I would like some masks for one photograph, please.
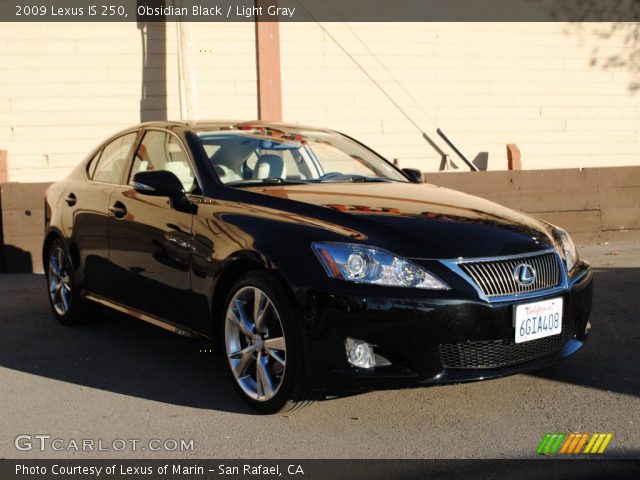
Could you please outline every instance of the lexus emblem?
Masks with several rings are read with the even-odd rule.
[[[526,263],[521,263],[516,265],[513,271],[513,276],[517,283],[525,287],[532,285],[536,279],[536,272],[533,267]]]

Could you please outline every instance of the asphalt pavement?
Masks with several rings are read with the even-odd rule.
[[[467,384],[371,393],[322,401],[309,407],[286,414],[258,416],[238,398],[224,370],[223,359],[207,350],[208,344],[183,338],[110,311],[86,324],[67,328],[57,324],[50,313],[43,275],[0,275],[0,458],[464,458],[532,458],[545,432],[613,432],[613,438],[603,456],[640,459],[640,245],[619,243],[581,247],[582,256],[591,260],[595,268],[595,295],[590,342],[581,352],[557,365],[534,373]],[[82,451],[83,440],[94,441],[94,450]],[[60,451],[52,449],[51,439],[61,439],[54,444]],[[40,441],[35,435],[51,436]]]

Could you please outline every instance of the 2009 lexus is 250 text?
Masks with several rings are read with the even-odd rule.
[[[103,142],[68,177],[48,188],[45,209],[46,234],[43,251],[49,296],[54,315],[65,325],[83,320],[95,307],[107,306],[182,335],[207,337],[218,343],[232,380],[243,398],[262,413],[280,411],[326,395],[484,379],[543,368],[579,350],[589,334],[592,297],[591,265],[580,259],[569,235],[561,228],[482,199],[422,182],[417,170],[401,170],[359,142],[331,130],[263,122],[155,122],[132,127]]]

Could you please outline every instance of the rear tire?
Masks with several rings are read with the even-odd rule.
[[[46,257],[45,272],[48,290],[48,296],[54,317],[62,324],[67,325],[80,323],[100,313],[99,306],[81,297],[79,288],[74,275],[73,265],[65,245],[61,239],[56,239],[50,245]]]
[[[296,310],[280,282],[267,272],[256,271],[245,274],[235,282],[225,302],[221,324],[221,333],[228,370],[236,388],[244,400],[256,410],[268,414],[290,410],[312,403],[316,396],[306,386],[304,363],[304,353],[301,340],[301,330]]]

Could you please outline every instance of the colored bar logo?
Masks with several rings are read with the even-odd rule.
[[[605,450],[613,437],[613,433],[562,433],[557,432],[553,433],[546,433],[543,438],[538,447],[536,453],[541,455],[570,454],[602,454]]]

